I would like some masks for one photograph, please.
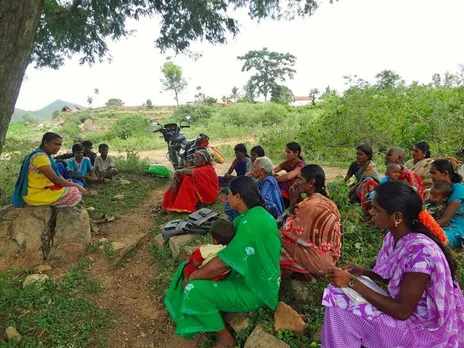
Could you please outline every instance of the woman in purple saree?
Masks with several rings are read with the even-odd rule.
[[[422,200],[418,193],[406,183],[398,181],[391,181],[378,186],[372,205],[371,213],[374,217],[377,227],[391,230],[386,235],[375,266],[372,271],[350,264],[344,269],[331,269],[328,273],[330,284],[323,295],[323,304],[326,308],[322,339],[322,346],[329,348],[390,347],[439,348],[464,346],[464,298],[455,275],[458,264],[445,244],[446,237],[443,231],[426,212],[422,212]],[[388,294],[382,294],[369,279],[388,284]]]

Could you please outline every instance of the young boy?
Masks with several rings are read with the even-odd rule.
[[[84,149],[84,156],[88,157],[90,160],[93,167],[97,156],[97,154],[96,153],[92,151],[93,144],[90,140],[86,140],[82,142],[82,145]]]
[[[382,184],[387,182],[390,180],[399,180],[400,176],[401,176],[402,168],[398,163],[392,163],[388,164],[386,169],[385,176],[379,180],[379,184]],[[369,194],[369,200],[373,200],[375,192],[374,191]]]
[[[99,144],[99,151],[100,155],[95,160],[95,167],[96,173],[98,180],[108,183],[113,177],[119,173],[115,167],[114,161],[112,157],[108,155],[109,148],[107,144]]]
[[[92,181],[96,181],[97,177],[94,173],[94,169],[89,158],[84,156],[84,150],[82,144],[75,144],[72,146],[73,158],[69,159],[67,163],[67,169],[71,177],[73,182],[83,187],[87,186],[86,185],[86,179]]]
[[[212,243],[204,245],[194,251],[189,258],[188,264],[184,267],[184,275],[188,280],[188,276],[212,260],[222,250],[226,247],[234,237],[235,233],[233,225],[228,221],[222,219],[218,219],[212,223],[211,227]],[[212,279],[213,280],[221,280],[227,277],[229,272],[229,271]]]
[[[451,184],[445,181],[438,181],[433,184],[430,191],[429,197],[424,203],[425,206],[428,212],[433,216],[436,221],[441,218],[445,209],[447,205],[448,200],[453,190],[453,188]]]

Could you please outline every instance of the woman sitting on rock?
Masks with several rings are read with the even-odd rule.
[[[446,159],[438,159],[433,162],[430,168],[431,177],[433,182],[444,181],[452,184],[453,188],[452,192],[442,216],[437,222],[444,227],[444,230],[448,239],[448,245],[453,248],[460,248],[464,246],[464,186],[461,175],[456,173],[451,162]]]
[[[424,188],[426,190],[430,189],[433,183],[430,174],[430,167],[433,161],[431,157],[430,147],[428,143],[424,141],[422,141],[415,144],[412,150],[412,159],[411,159],[405,163],[405,167],[411,170],[420,176],[423,182]]]
[[[456,277],[457,263],[449,249],[445,247],[446,235],[427,211],[422,211],[422,199],[412,187],[401,181],[390,181],[377,187],[371,210],[377,227],[390,230],[385,237],[374,268],[370,270],[351,264],[347,265],[344,270],[336,268],[329,270],[328,277],[331,284],[324,292],[322,304],[326,307],[321,346],[334,348],[385,347],[464,347],[464,298]],[[388,294],[373,282],[382,282],[388,285]]]
[[[375,188],[378,184],[379,176],[376,165],[373,160],[373,152],[371,146],[367,144],[361,144],[356,149],[356,160],[358,164],[358,171],[354,174],[357,182],[352,187],[350,191],[350,197],[351,201],[360,203],[364,209],[368,209],[368,199],[369,195]]]
[[[73,206],[79,203],[83,195],[88,194],[85,189],[77,184],[66,180],[60,176],[55,162],[51,156],[58,152],[62,144],[62,138],[58,134],[49,132],[44,134],[41,144],[38,148],[27,155],[22,165],[15,188],[12,200],[12,204],[17,207],[23,207],[25,203],[31,206],[44,206],[48,205],[58,207],[68,207]]]
[[[164,195],[162,206],[163,210],[171,212],[182,212],[191,213],[197,210],[198,204],[212,204],[216,201],[219,189],[219,184],[217,175],[212,163],[212,157],[206,149],[198,149],[194,155],[195,163],[195,167],[191,168],[185,168],[175,171],[171,186]]]
[[[302,194],[306,193],[306,198],[296,206],[294,217],[289,217],[280,232],[282,239],[281,271],[296,272],[307,276],[310,280],[314,281],[313,275],[321,276],[326,274],[327,270],[335,265],[336,260],[340,257],[341,241],[341,234],[340,215],[336,204],[327,197],[325,186],[325,173],[320,166],[312,164],[302,168],[295,184],[291,190],[292,196],[298,197]],[[292,197],[292,202],[296,201]]]
[[[231,174],[235,171],[238,176],[243,176],[251,170],[252,161],[248,155],[246,146],[243,144],[237,144],[234,148],[236,159],[232,163],[227,173],[223,176],[219,176],[219,184],[221,187],[226,186],[236,177]]]
[[[274,169],[275,177],[280,186],[282,197],[287,200],[289,200],[290,196],[289,192],[290,188],[295,182],[302,167],[304,167],[305,163],[301,154],[301,148],[299,144],[295,142],[291,142],[286,145],[285,151],[286,161],[281,163]],[[284,171],[287,173],[281,175],[277,174],[282,171]]]
[[[277,305],[280,282],[280,273],[279,260],[281,245],[276,222],[273,218],[263,207],[263,200],[253,179],[245,176],[235,178],[230,184],[230,191],[228,197],[231,207],[241,214],[233,221],[236,233],[231,242],[214,258],[204,266],[187,277],[182,276],[186,262],[181,265],[174,276],[164,301],[168,311],[176,325],[176,333],[185,338],[190,338],[201,332],[216,332],[220,340],[215,348],[236,347],[236,342],[225,326],[222,316],[222,312],[249,312],[257,310],[266,305],[274,311]],[[226,279],[219,281],[210,280],[230,270],[230,274]]]

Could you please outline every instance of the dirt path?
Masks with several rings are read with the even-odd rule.
[[[164,306],[162,297],[157,295],[153,288],[158,271],[149,254],[148,246],[154,227],[154,215],[150,210],[162,200],[165,187],[151,191],[148,200],[138,207],[130,210],[115,221],[102,225],[97,233],[92,233],[92,242],[98,242],[104,238],[111,242],[127,243],[148,232],[149,237],[145,239],[129,258],[123,266],[112,269],[110,260],[103,250],[89,254],[93,261],[90,271],[92,278],[103,281],[103,290],[95,299],[98,305],[107,310],[113,317],[113,327],[106,332],[105,336],[108,347],[149,348],[153,347],[174,348],[196,348],[196,340],[185,340],[175,335],[175,329],[172,325]]]

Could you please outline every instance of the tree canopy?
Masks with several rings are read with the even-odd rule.
[[[238,59],[245,61],[241,71],[255,71],[255,74],[251,78],[257,89],[259,94],[263,95],[266,101],[269,93],[274,87],[288,78],[292,79],[296,72],[293,68],[296,61],[296,57],[288,53],[281,53],[269,51],[266,47],[258,51],[250,51],[243,56],[239,56]]]
[[[174,1],[154,0],[45,0],[36,35],[32,59],[38,67],[47,67],[58,68],[64,64],[66,58],[79,53],[81,63],[92,63],[108,56],[109,50],[105,39],[117,40],[131,35],[131,31],[126,28],[126,20],[150,16],[157,16],[161,23],[160,34],[155,43],[162,52],[171,49],[177,53],[188,51],[192,41],[205,40],[215,44],[226,43],[228,34],[237,35],[239,31],[239,23],[233,16],[234,12],[229,9],[248,8],[248,15],[253,19],[271,18],[276,19],[310,15],[318,8],[317,0],[293,0],[289,1],[277,0],[215,0],[178,0]]]

